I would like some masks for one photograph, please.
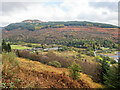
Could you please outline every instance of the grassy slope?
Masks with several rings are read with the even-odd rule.
[[[21,58],[17,58],[14,54],[4,54],[3,57],[3,77],[4,77],[2,81],[7,83],[6,86],[16,87],[33,88],[50,88],[54,87],[59,88],[102,88],[102,86],[100,84],[96,83],[93,82],[91,78],[89,78],[86,74],[82,74],[81,72],[81,79],[79,80],[73,80],[68,76],[69,74],[69,69],[63,68],[57,68],[50,66],[46,65],[36,61],[32,61],[28,59]],[[11,84],[12,83],[15,85],[11,86]],[[65,75],[63,75],[63,72],[65,72]]]
[[[31,71],[42,72],[44,73],[47,72],[50,74],[51,72],[51,76],[53,73],[53,77],[55,77],[57,74],[57,76],[62,75],[63,72],[67,73],[66,74],[67,79],[69,77],[67,77],[69,73],[69,70],[65,68],[57,68],[50,66],[46,65],[36,61],[32,61],[27,59],[19,58],[20,62],[21,60],[21,66],[20,64],[21,68],[26,69]],[[96,83],[93,82],[91,78],[90,78],[86,75],[81,73],[81,80],[86,83],[86,85],[90,86],[90,88],[98,88],[102,87],[100,84]],[[48,82],[49,84],[51,81],[55,81],[54,80],[50,80],[53,79],[53,78],[50,78],[50,79],[49,78],[47,82],[45,79],[40,83],[44,82],[43,83],[43,85],[42,83],[43,87],[47,87],[47,84],[49,88]],[[57,83],[52,82],[51,85],[52,83],[56,85],[56,87],[59,86],[59,83],[55,82]],[[65,85],[65,87],[69,87],[67,86]],[[62,87],[61,84],[60,87]],[[62,82],[65,83],[63,85],[66,83]]]

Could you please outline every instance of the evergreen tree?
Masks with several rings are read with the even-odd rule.
[[[105,80],[104,84],[105,82],[106,87],[111,88],[120,88],[120,57],[118,61],[118,66],[113,66],[110,68],[111,69],[107,71],[108,75],[104,75]]]
[[[9,43],[7,45],[4,39],[2,41],[2,51],[11,52],[11,47]]]
[[[20,57],[19,50],[17,50],[16,53],[18,57]]]
[[[11,47],[9,43],[8,44],[8,52],[11,52]]]
[[[8,49],[7,45],[4,39],[2,41],[2,51],[7,51]]]
[[[93,44],[93,49],[96,50],[96,46],[97,45]]]
[[[81,72],[81,69],[79,65],[75,62],[72,63],[74,64],[70,65],[72,66],[68,68],[70,68],[70,77],[74,79],[74,80],[79,78],[80,77],[80,73],[78,72]]]
[[[36,50],[35,51],[35,52],[38,56],[39,52]]]
[[[102,69],[101,76],[101,82],[103,85],[105,80],[104,75],[108,76],[107,75],[107,70],[109,70],[109,66],[108,62],[107,58],[108,59],[107,57],[103,57],[103,60],[101,62],[102,67],[101,65]]]

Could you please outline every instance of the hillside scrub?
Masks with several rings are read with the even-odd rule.
[[[10,70],[15,69],[13,68],[19,67],[19,60],[18,62],[16,54],[12,52],[6,53],[3,52],[2,55],[3,68],[3,72],[6,73]]]
[[[101,68],[95,61],[86,60],[85,62],[85,60],[77,59],[71,58],[73,57],[67,58],[63,56],[60,56],[56,54],[52,51],[47,52],[49,53],[43,54],[38,54],[38,55],[35,53],[31,53],[28,51],[19,51],[19,56],[18,54],[19,57],[27,58],[33,61],[38,61],[44,64],[50,65],[57,67],[67,68],[71,66],[74,61],[78,64],[80,65],[81,69],[83,72],[84,73],[90,75],[95,82],[100,82],[100,78]],[[55,62],[53,65],[53,63],[51,64],[51,62],[52,62],[56,61],[60,63],[56,65]],[[16,55],[18,52],[18,51],[16,51]]]
[[[48,65],[54,66],[58,68],[62,67],[61,66],[61,64],[57,61],[51,61],[53,62],[49,62]]]
[[[92,87],[83,80],[79,79],[77,81],[70,78],[68,77],[70,76],[64,75],[62,74],[64,70],[65,72],[66,70],[66,74],[68,73],[66,69],[62,68],[57,68],[45,65],[40,63],[41,62],[32,61],[28,59],[24,59],[16,57],[16,55],[12,52],[8,53],[3,53],[3,69],[2,74],[3,76],[2,80],[3,88],[88,88]],[[6,66],[6,62],[8,65],[10,66]],[[90,77],[85,77],[88,78]],[[91,82],[93,83],[92,80]],[[98,84],[93,84],[96,85]],[[14,69],[13,67],[14,65]],[[97,85],[96,87],[98,87]],[[101,87],[100,85],[99,87]],[[14,57],[11,57],[12,56]],[[60,72],[62,73],[59,73]]]
[[[14,70],[18,71],[15,73],[19,72],[19,62],[16,55],[14,54],[16,53],[11,52],[7,53],[3,52],[2,55],[2,64],[3,62],[2,67],[2,79],[3,77],[2,82],[3,88],[7,87],[14,88],[16,87],[12,84],[15,84],[12,82],[12,78],[14,75],[13,69]]]
[[[35,53],[31,53],[28,51],[19,51],[19,57],[27,58],[33,60],[34,61],[38,61],[44,64],[49,64],[49,62],[58,61],[61,65],[59,66],[63,67],[67,67],[66,68],[70,66],[72,62],[72,61],[68,59],[66,61],[66,58],[58,56],[55,56],[57,55],[52,52],[48,52],[46,55],[38,54],[38,55]],[[18,51],[16,51],[16,54],[18,54]]]

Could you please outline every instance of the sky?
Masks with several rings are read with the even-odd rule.
[[[60,1],[56,0],[23,0],[20,1],[16,0],[0,0],[0,27],[3,27],[9,25],[10,23],[14,23],[24,21],[22,20],[33,19],[31,20],[37,19],[43,21],[89,21],[94,22],[105,23],[109,24],[118,25],[118,0],[58,0]]]

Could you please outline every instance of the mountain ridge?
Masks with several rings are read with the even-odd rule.
[[[108,28],[118,28],[118,26],[113,25],[109,24],[99,23],[84,21],[52,21],[44,22],[40,20],[35,19],[33,20],[25,20],[21,22],[17,23],[12,23],[7,26],[4,27],[4,30],[10,31],[11,30],[20,28],[23,29],[27,29],[31,31],[43,29],[52,28],[62,28],[66,26],[87,26],[87,27],[91,26],[95,27]]]
[[[59,22],[47,22],[37,23],[41,21],[35,20],[38,22],[36,23],[26,23],[26,20],[25,22],[15,23],[9,25],[2,30],[3,34],[3,38],[8,41],[20,41],[36,43],[54,43],[64,41],[70,41],[75,39],[84,40],[106,40],[115,41],[116,43],[118,36],[118,30],[119,30],[117,26],[116,26],[105,24],[94,23],[85,21],[77,21]]]

